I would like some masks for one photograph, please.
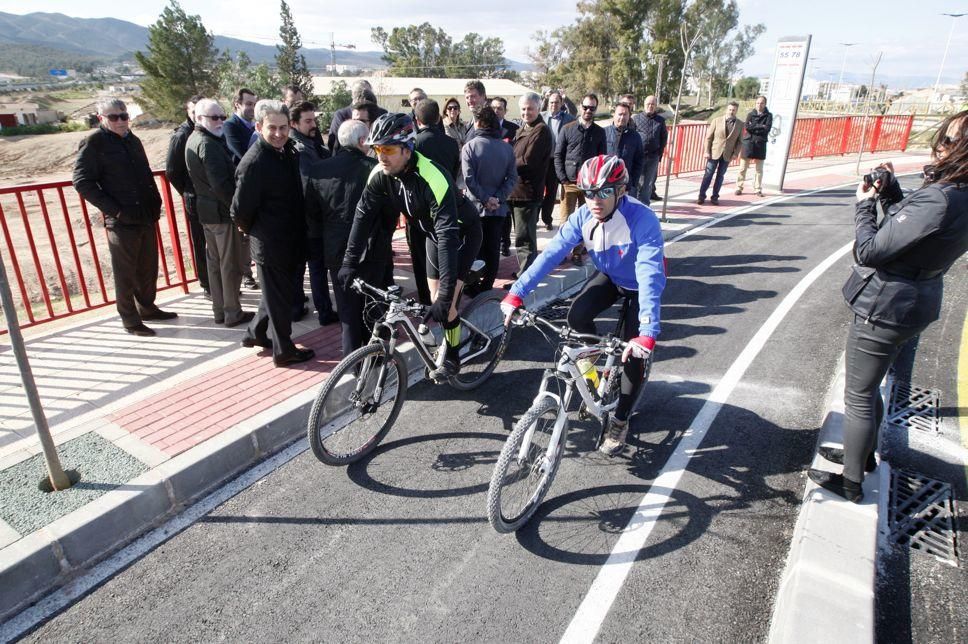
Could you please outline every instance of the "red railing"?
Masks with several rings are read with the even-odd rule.
[[[792,138],[789,158],[794,159],[857,153],[863,131],[865,141],[864,152],[872,152],[900,150],[905,152],[914,119],[913,115],[867,116],[867,126],[864,132],[864,117],[830,117],[797,119]],[[705,140],[707,124],[679,124],[674,156],[666,153],[660,166],[660,176],[667,171],[669,162],[673,163],[672,174],[676,175],[704,170],[705,166]],[[671,146],[673,137],[669,126],[669,140]],[[737,158],[730,165],[738,164]]]
[[[9,275],[13,275],[14,298],[23,309],[17,312],[24,328],[113,304],[113,283],[106,237],[98,214],[96,221],[69,181],[0,188],[0,227],[4,240],[2,248]],[[157,225],[159,257],[159,290],[178,288],[187,293],[189,284],[197,279],[183,199],[174,199],[171,187],[162,171],[155,171],[155,176],[163,199],[164,215]],[[798,118],[793,134],[790,158],[853,154],[859,147],[864,117]],[[666,154],[660,168],[663,174],[671,161],[673,174],[701,171],[705,166],[704,152],[706,123],[679,125],[674,155]],[[906,149],[914,116],[868,116],[864,149],[868,152]]]
[[[18,316],[24,328],[114,304],[113,282],[106,235],[99,214],[92,216],[87,204],[74,189],[70,181],[0,188],[0,229],[3,235],[3,254],[9,270],[14,299],[20,306]],[[177,287],[187,294],[189,283],[198,279],[192,257],[192,246],[183,200],[173,198],[170,184],[162,171],[155,171],[155,176],[164,204],[163,218],[156,224],[159,254],[159,291]]]

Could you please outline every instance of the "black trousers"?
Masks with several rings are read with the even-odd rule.
[[[340,318],[341,328],[342,355],[344,357],[361,346],[372,332],[372,325],[368,324],[363,313],[367,301],[363,295],[352,289],[342,289],[337,279],[338,268],[331,268],[330,275],[333,285],[333,292]],[[368,283],[379,288],[385,288],[393,283],[393,265],[390,263],[384,266],[373,265],[369,266],[361,266],[357,276]]]
[[[501,241],[501,245],[502,249],[509,249],[510,245],[512,228],[512,217],[509,213],[505,218]]]
[[[926,326],[899,328],[865,322],[862,317],[855,315],[853,322],[849,329],[845,357],[846,380],[845,384],[844,477],[855,482],[863,482],[865,462],[868,456],[876,448],[879,428],[883,419],[884,409],[879,386],[904,344],[911,338],[921,333]]]
[[[614,284],[608,276],[597,271],[588,281],[585,286],[572,303],[567,316],[568,325],[581,333],[598,334],[593,318],[613,306],[620,296],[625,295],[630,296],[630,304],[621,332],[622,340],[628,340],[639,335],[638,319],[639,315],[638,292],[620,288]],[[645,366],[643,359],[631,358],[624,364],[619,401],[615,413],[615,418],[622,421],[627,420],[643,382]]]
[[[432,302],[430,290],[427,280],[426,264],[427,260],[426,243],[427,238],[423,231],[407,222],[405,230],[406,237],[410,251],[411,259],[419,303],[429,306]]]
[[[485,267],[483,272],[479,290],[483,292],[492,289],[497,274],[501,257],[500,249],[505,223],[509,216],[481,216],[482,239],[477,257],[485,262]]]
[[[273,356],[278,357],[294,351],[295,346],[291,338],[292,326],[292,303],[296,293],[294,275],[299,273],[299,266],[284,267],[272,264],[257,263],[258,275],[261,286],[260,303],[255,316],[247,328],[247,334],[250,338],[262,341],[270,338],[273,343]]]
[[[544,196],[541,207],[541,218],[543,223],[547,225],[551,225],[553,221],[553,216],[556,203],[559,184],[553,161],[550,161],[548,171],[546,175]]]
[[[542,205],[540,201],[529,202],[521,201],[510,202],[514,221],[515,245],[519,277],[534,262],[538,254],[537,249],[537,222],[540,215]]]
[[[156,295],[158,272],[158,251],[155,224],[128,226],[116,225],[112,228],[107,229],[108,244],[115,288],[116,306],[124,327],[131,328],[142,324],[141,314],[158,312],[158,308],[154,303]]]
[[[210,290],[209,283],[207,265],[206,242],[203,226],[198,218],[196,206],[196,196],[188,194],[183,195],[189,226],[189,232],[192,244],[192,255],[196,274],[200,286],[206,291]]]

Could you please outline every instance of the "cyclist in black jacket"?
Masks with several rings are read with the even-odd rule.
[[[346,289],[355,277],[359,265],[365,258],[368,240],[382,218],[403,213],[410,225],[418,227],[426,236],[428,282],[434,302],[431,307],[431,315],[445,329],[446,351],[443,365],[429,374],[435,380],[445,380],[459,371],[458,347],[460,336],[460,325],[457,308],[463,284],[477,255],[481,241],[481,226],[477,212],[455,188],[450,174],[434,162],[414,150],[415,133],[412,119],[406,113],[384,114],[374,122],[366,143],[375,151],[379,164],[371,173],[358,205],[343,262],[337,278]]]
[[[844,464],[843,475],[811,468],[808,476],[819,485],[855,503],[863,499],[862,484],[865,472],[877,468],[874,452],[884,410],[878,387],[903,345],[940,316],[944,274],[968,248],[968,109],[948,118],[940,128],[932,147],[934,165],[925,167],[925,183],[905,198],[889,164],[883,164],[871,174],[873,185],[864,182],[858,187],[855,217],[856,239],[854,249],[855,265],[842,293],[853,314],[846,347],[844,450],[821,447],[820,452],[826,459]],[[876,201],[880,201],[885,215],[878,224]]]

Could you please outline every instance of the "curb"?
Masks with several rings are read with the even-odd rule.
[[[886,461],[880,461],[876,475],[868,475],[864,482],[864,501],[859,504],[850,503],[823,489],[807,478],[803,501],[793,534],[790,550],[779,584],[769,634],[770,643],[819,642],[875,642],[874,590],[878,539],[883,528],[878,519],[885,517],[891,469]],[[818,437],[818,446],[826,444],[842,447],[843,429],[845,368],[843,353],[826,397],[826,415]],[[840,467],[815,454],[811,467],[828,471],[839,471]]]
[[[0,550],[0,622],[7,620],[51,591],[66,584],[152,528],[157,527],[221,485],[303,437],[309,409],[317,394],[313,387],[240,423],[228,430],[150,470],[65,516]],[[526,300],[528,308],[535,308],[577,291],[594,269],[589,263],[581,267],[562,267],[550,273]],[[399,349],[407,361],[410,385],[423,381],[423,364],[412,345],[407,341]]]

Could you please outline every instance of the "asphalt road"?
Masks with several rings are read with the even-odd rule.
[[[496,535],[485,519],[485,492],[497,456],[511,426],[527,409],[554,351],[536,331],[518,331],[497,374],[479,390],[467,393],[423,383],[414,387],[395,427],[374,455],[348,468],[330,468],[303,453],[197,522],[28,635],[27,641],[210,641],[555,641],[562,637],[620,538],[633,514],[714,389],[783,299],[809,272],[852,239],[853,189],[840,189],[767,206],[706,228],[667,246],[671,275],[663,301],[663,328],[651,381],[631,424],[635,435],[624,455],[610,460],[590,450],[591,425],[574,420],[566,455],[550,493],[532,521],[516,535]],[[851,261],[844,253],[797,300],[729,393],[660,515],[620,589],[597,635],[599,641],[763,641],[767,636],[774,595],[785,560],[823,410],[824,397],[843,347],[848,314],[839,292]]]

